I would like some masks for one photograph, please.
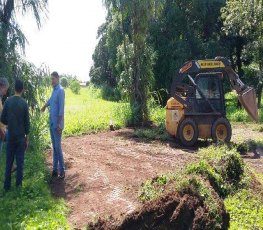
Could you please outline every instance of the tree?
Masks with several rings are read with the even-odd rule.
[[[26,42],[26,38],[20,27],[17,17],[19,15],[25,15],[32,14],[39,28],[41,27],[41,22],[42,18],[46,15],[47,9],[47,4],[48,0],[33,0],[35,1],[27,0],[0,0],[0,70],[0,74],[7,76],[16,76],[16,64],[19,60],[19,56],[17,53],[17,48],[20,47],[22,51],[24,51]]]
[[[184,62],[193,59],[213,58],[217,56],[223,56],[228,52],[221,39],[220,33],[222,24],[220,17],[221,13],[220,10],[225,5],[225,1],[215,0],[191,0],[187,1],[181,0],[166,0],[163,4],[155,18],[151,23],[150,30],[150,41],[157,55],[156,63],[154,67],[154,71],[156,83],[155,88],[157,90],[166,89],[170,91],[171,84],[173,79]],[[163,94],[165,103],[168,95]]]
[[[62,87],[67,88],[69,84],[68,81],[69,80],[65,77],[62,77],[60,82],[61,82]]]
[[[153,54],[149,45],[147,42],[147,37],[149,24],[152,14],[155,1],[151,0],[130,0],[124,1],[110,0],[106,0],[105,3],[109,11],[116,12],[121,20],[123,38],[123,45],[122,43],[124,54],[123,59],[124,67],[122,75],[126,78],[125,80],[131,83],[128,88],[130,103],[133,115],[133,119],[132,123],[136,125],[147,122],[149,119],[149,113],[147,103],[148,94],[153,80],[153,71],[152,73],[153,65],[152,59]],[[128,45],[132,48],[131,56],[131,63],[128,63],[127,50]],[[124,21],[128,20],[130,29],[129,34],[125,30]]]
[[[73,82],[72,80],[69,86],[69,87],[74,94],[80,94],[80,88],[81,90],[80,84],[78,80],[73,80]]]
[[[224,26],[223,30],[228,37],[233,38],[237,41],[236,52],[236,62],[240,73],[241,72],[242,60],[242,54],[243,56],[243,62],[250,63],[248,62],[254,61],[258,63],[260,70],[260,75],[258,87],[258,107],[262,106],[261,105],[262,92],[263,66],[263,0],[228,0],[226,6],[222,10],[222,17],[224,21]]]

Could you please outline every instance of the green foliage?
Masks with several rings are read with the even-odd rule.
[[[69,84],[68,81],[69,80],[65,77],[62,77],[60,81],[61,84],[63,88],[67,88]]]
[[[64,132],[65,136],[80,135],[86,133],[92,133],[97,132],[103,130],[108,130],[111,122],[113,123],[114,127],[118,128],[126,126],[126,120],[128,120],[130,115],[129,105],[122,103],[112,102],[101,99],[101,90],[95,88],[91,86],[87,88],[81,88],[80,94],[76,95],[70,91],[72,90],[66,89],[66,96],[65,119],[65,128]]]
[[[143,202],[150,201],[148,200],[153,200],[159,197],[164,191],[164,187],[172,177],[172,175],[162,175],[150,180],[148,180],[146,181],[141,188],[139,192],[139,199]]]
[[[176,186],[177,191],[182,194],[189,193],[203,198],[204,199],[204,203],[208,211],[207,215],[211,216],[209,217],[215,222],[209,223],[212,226],[209,228],[214,229],[221,229],[221,225],[222,221],[221,214],[220,212],[221,208],[218,198],[208,186],[206,182],[200,178],[194,175],[193,176],[187,177],[176,177],[179,182]]]
[[[1,185],[0,194],[0,200],[1,204],[0,209],[0,225],[2,229],[56,229],[61,228],[68,229],[67,225],[66,214],[67,211],[62,200],[56,200],[51,196],[48,184],[49,178],[45,162],[45,155],[40,151],[30,151],[26,154],[25,163],[25,172],[23,189],[17,190],[13,188],[11,192],[4,193]],[[0,184],[3,185],[3,180],[4,158],[1,158],[0,165],[1,165],[0,176]],[[13,176],[13,181],[16,179]]]
[[[219,196],[225,198],[225,203],[227,211],[230,213],[231,217],[230,221],[231,223],[230,229],[262,229],[262,197],[259,195],[255,195],[249,188],[252,178],[247,175],[251,172],[245,166],[243,161],[235,149],[230,149],[224,146],[218,147],[211,147],[202,149],[198,152],[199,160],[198,162],[190,165],[184,170],[178,172],[172,175],[162,175],[146,182],[141,188],[139,195],[140,200],[144,202],[155,199],[163,194],[167,192],[176,191],[183,195],[184,194],[190,194],[201,197],[204,201],[204,204],[208,211],[207,214],[215,222],[211,223],[211,229],[220,229],[220,225],[222,222],[220,210],[221,210],[221,205],[219,200]],[[214,189],[214,192],[211,188],[211,185]]]
[[[237,105],[238,101],[238,97],[236,93],[232,92],[226,94],[226,104],[227,116],[230,121],[235,122],[250,122],[251,120],[251,119],[243,107],[240,108],[239,109]],[[259,111],[259,116],[260,122],[263,122],[263,108],[260,108]]]
[[[48,125],[48,118],[46,114],[41,113],[38,111],[36,111],[30,118],[30,127],[31,125],[30,132],[30,147],[32,151],[36,151],[38,152],[48,147],[48,136],[49,132]]]
[[[47,144],[46,136],[47,138],[46,117],[37,113],[36,113],[31,116],[32,125],[30,135],[30,147],[25,156],[25,161],[23,186],[20,190],[15,188],[15,173],[12,177],[13,186],[11,191],[6,193],[3,190],[1,185],[0,189],[0,223],[1,229],[69,229],[66,218],[67,210],[63,201],[52,197],[49,186],[50,178],[46,163],[46,155],[43,153]],[[0,160],[0,184],[3,185],[5,164],[5,154],[3,150]]]
[[[226,210],[230,213],[230,230],[242,229],[246,230],[255,229],[263,229],[263,210],[262,201],[263,203],[262,196],[259,194],[255,194],[255,191],[251,190],[242,190],[233,195],[228,197],[225,201]]]
[[[78,80],[72,80],[70,83],[69,87],[74,94],[80,94],[80,88],[81,90],[80,84]]]
[[[121,94],[118,88],[113,88],[105,84],[101,87],[101,89],[102,99],[112,101],[120,101],[121,99]]]
[[[240,155],[235,149],[231,149],[225,146],[223,146],[215,148],[212,146],[207,148],[199,150],[199,152],[200,156],[211,164],[212,164],[216,171],[221,175],[223,179],[226,183],[230,183],[232,185],[239,185],[244,175],[245,170],[244,166],[244,162]]]
[[[243,161],[238,153],[235,149],[230,149],[224,146],[216,148],[212,146],[207,148],[199,150],[199,155],[201,160],[199,163],[188,166],[187,173],[190,174],[195,174],[200,175],[207,179],[215,190],[221,197],[225,197],[231,193],[235,192],[239,187],[244,185],[246,179],[244,162]]]
[[[159,140],[164,141],[173,140],[173,139],[166,131],[164,124],[160,124],[159,126],[150,128],[144,128],[136,129],[134,133],[134,135],[140,138],[146,139],[149,140]]]
[[[209,165],[207,161],[201,161],[197,164],[194,164],[189,166],[187,170],[187,173],[192,174],[198,174],[208,179],[208,180],[217,193],[222,197],[225,197],[228,193],[230,189],[230,187],[228,184],[224,183],[224,181],[222,177],[213,167]]]

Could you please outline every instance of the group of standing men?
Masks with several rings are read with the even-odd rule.
[[[1,154],[4,141],[6,140],[6,163],[4,185],[5,191],[9,191],[11,187],[11,176],[12,172],[16,171],[16,187],[22,187],[24,160],[24,156],[29,144],[30,120],[28,103],[22,98],[24,90],[24,83],[20,80],[15,80],[15,95],[8,98],[5,102],[4,107],[2,104],[2,99],[7,93],[9,86],[9,84],[6,78],[0,78],[0,116],[1,114],[0,123],[0,154]],[[65,175],[65,168],[61,144],[62,132],[64,128],[64,117],[65,95],[64,90],[59,83],[59,76],[57,72],[53,72],[51,75],[53,90],[52,94],[50,98],[41,110],[43,113],[49,106],[50,116],[50,132],[53,149],[53,169],[52,176],[64,179]],[[16,166],[13,166],[16,159]]]

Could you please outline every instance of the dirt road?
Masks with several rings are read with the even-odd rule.
[[[137,198],[140,185],[147,180],[163,173],[174,172],[184,167],[196,159],[196,149],[183,149],[174,143],[146,142],[134,137],[132,129],[124,129],[114,132],[110,132],[78,137],[71,137],[64,140],[63,147],[67,169],[65,181],[55,180],[52,185],[52,191],[55,196],[64,198],[70,210],[68,218],[72,226],[76,228],[81,228],[91,221],[95,221],[99,217],[105,217],[112,216],[118,218],[122,214],[126,214],[132,211],[140,205]],[[263,164],[262,159],[255,159],[251,158],[247,160],[253,165],[254,164],[263,171]],[[233,134],[233,138],[239,138],[240,134],[240,128]],[[49,157],[49,165],[51,161],[51,157]],[[259,135],[254,133],[252,135]]]

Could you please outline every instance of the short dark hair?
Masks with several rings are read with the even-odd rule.
[[[24,85],[23,81],[22,81],[18,79],[15,81],[15,90],[17,93],[21,93],[24,89]]]
[[[54,77],[59,78],[59,76],[58,72],[55,71],[51,73],[51,76]]]

